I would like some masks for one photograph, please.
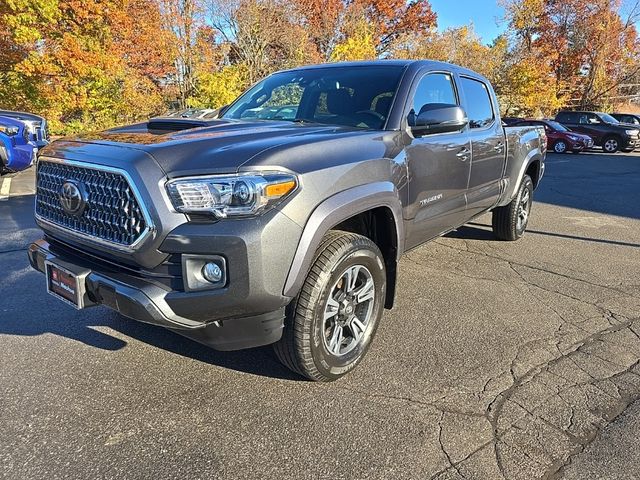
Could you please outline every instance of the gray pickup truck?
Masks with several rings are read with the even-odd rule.
[[[493,88],[483,76],[454,65],[430,61],[374,61],[313,66],[275,73],[249,89],[212,121],[166,118],[54,142],[41,152],[37,168],[36,219],[45,236],[28,247],[31,266],[45,274],[47,291],[77,309],[103,304],[133,319],[162,326],[222,351],[272,344],[279,359],[289,368],[315,381],[333,381],[356,367],[370,345],[384,309],[393,307],[398,264],[402,253],[452,230],[491,210],[495,235],[502,240],[516,240],[524,234],[531,208],[533,192],[543,175],[546,143],[543,129],[535,127],[503,128]]]

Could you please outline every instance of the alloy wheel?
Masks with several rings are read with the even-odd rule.
[[[565,152],[567,148],[566,144],[562,141],[558,141],[554,146],[554,151],[557,153],[563,153]]]
[[[604,145],[604,150],[608,152],[613,152],[617,151],[618,147],[618,142],[617,140],[612,138],[607,140]]]
[[[332,287],[324,311],[323,340],[325,348],[334,356],[340,356],[345,355],[355,349],[362,340],[370,324],[374,308],[375,292],[375,285],[373,277],[369,270],[364,265],[353,265],[346,270]]]
[[[529,190],[525,189],[520,200],[518,208],[517,227],[518,231],[522,231],[526,228],[528,221],[530,211],[531,207],[531,196]]]

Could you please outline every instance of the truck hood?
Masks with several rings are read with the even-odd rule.
[[[269,149],[294,144],[315,143],[330,139],[351,138],[366,135],[372,135],[372,131],[340,126],[282,122],[220,120],[203,127],[164,133],[150,130],[143,124],[96,133],[83,134],[74,138],[65,138],[66,142],[82,144],[85,149],[90,149],[90,145],[110,146],[143,151],[152,156],[165,173],[170,177],[201,173],[204,168],[210,173],[233,173],[257,155]]]

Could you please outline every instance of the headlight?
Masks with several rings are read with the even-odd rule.
[[[568,135],[568,139],[569,138],[574,141],[580,140],[578,139],[581,138],[574,135]]]
[[[14,126],[10,126],[0,125],[0,132],[4,133],[9,136],[13,136],[19,133],[19,127]]]
[[[640,130],[625,130],[625,133],[629,136],[637,136],[640,132]]]
[[[242,174],[227,176],[213,176],[191,177],[169,181],[166,186],[170,198],[176,211],[184,213],[210,213],[219,218],[225,218],[229,216],[251,216],[260,214],[277,204],[296,189],[298,184],[295,176],[281,173],[261,173],[259,174]]]

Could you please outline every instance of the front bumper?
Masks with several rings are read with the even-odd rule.
[[[633,150],[640,147],[640,138],[630,137],[626,137],[628,138],[624,139],[623,144],[621,148],[624,150]]]
[[[593,140],[580,139],[576,141],[572,141],[571,146],[571,150],[575,152],[580,152],[582,151],[593,147]]]
[[[215,320],[200,320],[180,316],[171,306],[172,298],[192,296],[191,302],[215,303],[216,297],[220,295],[221,291],[199,292],[194,297],[192,293],[172,291],[160,283],[124,272],[105,268],[96,268],[96,264],[79,256],[73,255],[62,249],[57,249],[44,240],[40,240],[31,244],[28,249],[28,257],[33,268],[43,273],[45,272],[45,260],[62,262],[90,270],[86,277],[85,286],[88,299],[95,304],[106,306],[132,319],[168,328],[189,338],[219,350],[235,350],[265,345],[276,342],[281,338],[284,318],[284,306],[271,311]],[[244,299],[238,298],[236,302],[241,303]],[[184,302],[189,298],[180,298]]]

